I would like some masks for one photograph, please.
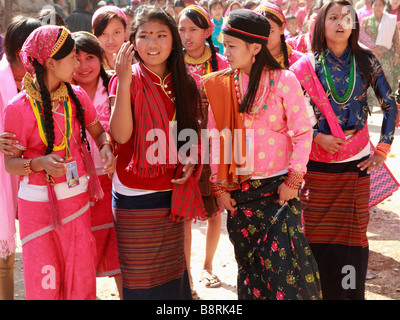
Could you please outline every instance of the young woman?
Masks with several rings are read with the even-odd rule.
[[[112,153],[110,139],[98,120],[96,111],[84,90],[70,84],[74,72],[78,65],[76,58],[74,41],[66,28],[55,26],[43,26],[34,30],[24,43],[20,54],[27,73],[23,79],[24,89],[10,101],[5,111],[4,122],[6,131],[15,133],[19,149],[12,155],[5,156],[6,170],[11,174],[20,175],[20,183],[18,197],[18,215],[23,253],[24,272],[26,299],[96,299],[95,261],[96,249],[91,229],[89,195],[100,198],[102,192],[99,188],[98,181],[86,143],[86,129],[95,140],[104,163],[103,173],[112,173],[114,157]]]
[[[117,6],[104,6],[95,11],[92,18],[92,27],[93,33],[99,40],[105,53],[106,64],[105,67],[106,70],[113,70],[115,66],[115,62],[116,56],[122,45],[125,41],[126,30],[128,23],[126,16]]]
[[[301,192],[301,198],[304,209],[305,233],[315,256],[321,276],[322,291],[325,299],[364,299],[365,283],[368,261],[368,248],[367,229],[369,218],[369,207],[370,173],[383,163],[393,142],[397,110],[393,94],[379,62],[371,53],[360,48],[358,44],[359,24],[353,9],[348,1],[330,1],[321,8],[316,20],[315,31],[312,46],[315,53],[315,73],[313,63],[306,57],[302,58],[291,67],[312,100],[316,117],[318,121],[314,128],[314,137],[305,179],[305,184]],[[370,85],[381,102],[383,117],[380,141],[371,156],[367,120],[369,111],[366,92]],[[342,286],[345,271],[350,265],[355,271],[354,287]]]
[[[212,177],[212,188],[220,207],[228,210],[227,228],[234,247],[236,260],[238,264],[238,299],[321,299],[317,266],[301,228],[301,205],[297,195],[305,172],[312,139],[312,128],[306,111],[302,89],[294,75],[280,66],[272,56],[267,47],[270,25],[265,17],[249,10],[239,9],[230,13],[222,28],[225,53],[231,68],[205,77],[205,90],[210,103],[209,128],[213,133],[211,161]],[[230,137],[221,141],[219,148],[214,138],[215,128],[221,137]],[[219,158],[219,164],[215,165],[214,158]],[[226,149],[230,152],[227,159]]]
[[[280,63],[283,68],[288,69],[290,65],[291,65],[300,58],[303,54],[300,52],[292,49],[291,46],[286,43],[284,33],[287,22],[285,17],[281,9],[277,6],[271,3],[265,2],[257,7],[254,11],[265,16],[268,20],[271,26],[271,28],[267,46],[270,52],[275,59]]]
[[[188,71],[196,81],[198,89],[201,90],[202,100],[201,120],[200,129],[206,129],[208,120],[208,102],[204,92],[202,76],[228,67],[225,57],[217,52],[213,44],[211,37],[213,30],[213,25],[207,12],[199,6],[194,5],[190,5],[183,10],[180,15],[178,28],[182,42],[185,48],[185,63]],[[221,282],[217,276],[213,274],[213,260],[219,241],[221,229],[221,209],[217,214],[218,208],[215,197],[211,193],[210,183],[209,179],[211,172],[208,164],[204,164],[199,183],[200,190],[202,194],[202,198],[208,218],[207,223],[207,228],[205,258],[202,275],[202,280],[206,286],[211,288],[220,286]],[[191,278],[190,267],[191,245],[191,229],[192,221],[189,220],[185,222],[185,247],[186,257],[190,280]]]
[[[25,71],[23,64],[19,56],[19,53],[25,40],[33,30],[41,26],[40,20],[19,16],[15,16],[7,28],[3,42],[5,53],[0,63],[0,151],[7,155],[13,155],[15,140],[15,134],[4,132],[3,118],[4,110],[9,101],[21,90],[21,84]],[[14,268],[15,246],[15,235],[16,231],[15,224],[17,209],[18,177],[9,175],[5,169],[3,156],[0,156],[0,182],[1,186],[0,205],[2,209],[2,214],[0,214],[0,300],[14,300]]]
[[[381,54],[380,61],[385,74],[393,90],[395,90],[398,81],[399,71],[398,67],[399,63],[400,47],[400,41],[399,32],[396,24],[397,16],[384,12],[385,4],[386,4],[385,0],[372,0],[372,6],[373,14],[362,19],[360,23],[361,27],[377,47]],[[375,98],[374,104],[370,100],[370,105],[379,105]]]
[[[88,137],[94,161],[95,168],[100,180],[104,195],[103,199],[91,199],[91,211],[92,231],[96,241],[97,254],[96,259],[96,273],[97,277],[102,277],[109,276],[114,277],[116,282],[121,300],[122,298],[122,281],[118,258],[118,253],[115,232],[113,223],[112,204],[112,180],[108,175],[103,173],[103,169],[104,163],[93,139]],[[109,122],[111,111],[110,104],[108,98],[108,86],[110,77],[104,69],[104,52],[99,41],[93,34],[86,32],[77,32],[72,34],[76,47],[76,55],[79,65],[73,76],[74,82],[86,91],[97,112],[99,120],[106,132],[110,134],[109,129]]]
[[[139,12],[135,17],[131,38],[132,44],[124,44],[117,57],[116,74],[110,81],[110,95],[112,106],[110,125],[112,135],[119,144],[117,168],[113,178],[113,205],[115,224],[123,282],[123,299],[192,299],[184,252],[184,223],[182,219],[190,219],[203,214],[203,206],[197,182],[201,168],[194,170],[193,162],[182,165],[176,162],[174,155],[176,144],[170,130],[177,130],[177,135],[185,129],[198,134],[197,116],[201,106],[201,99],[195,82],[186,70],[183,55],[183,49],[176,24],[172,17],[158,7],[148,7]],[[151,135],[156,131],[160,134],[156,136],[163,141],[155,151]],[[139,63],[130,66],[134,54]],[[178,141],[179,149],[183,142]],[[186,161],[182,154],[182,161]]]

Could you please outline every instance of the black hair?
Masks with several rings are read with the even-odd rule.
[[[74,39],[76,48],[76,53],[82,51],[88,54],[91,54],[95,56],[99,59],[101,65],[100,70],[100,76],[103,81],[103,84],[106,89],[108,94],[108,85],[110,80],[110,76],[107,73],[104,68],[104,51],[98,39],[93,35],[86,32],[79,31],[81,32],[76,32],[72,34],[72,38]]]
[[[281,46],[281,51],[283,52],[284,58],[284,65],[287,70],[289,67],[289,61],[287,47],[284,33],[283,32],[280,36]],[[279,28],[283,26],[283,22],[274,14],[270,13],[271,12],[262,11],[261,14],[267,18],[269,20],[271,20],[277,24],[278,24]]]
[[[54,124],[52,106],[50,93],[47,88],[44,80],[45,76],[45,68],[36,59],[32,59],[32,63],[35,69],[36,79],[39,86],[39,91],[41,95],[44,114],[45,127],[48,146],[45,155],[49,154],[53,152],[55,136],[54,129]],[[85,143],[87,139],[83,107],[79,99],[73,90],[70,83],[65,83],[69,94],[76,106],[77,111],[76,116],[81,126],[81,139],[82,143]],[[55,60],[59,60],[67,56],[72,50],[70,45],[71,36],[69,35],[66,42],[52,58]],[[61,36],[61,28],[58,36]],[[89,148],[88,143],[87,146]]]
[[[325,36],[325,21],[328,10],[334,5],[339,5],[346,6],[351,12],[354,19],[352,29],[351,27],[352,32],[348,40],[348,44],[354,56],[361,74],[365,78],[371,83],[372,79],[371,69],[372,71],[372,61],[373,56],[371,52],[360,47],[358,43],[360,28],[359,20],[355,11],[348,1],[344,0],[330,0],[321,7],[316,18],[314,31],[312,39],[312,51],[321,55],[327,47]]]
[[[127,25],[125,20],[118,14],[114,12],[103,12],[97,16],[92,26],[93,34],[97,37],[99,37],[104,31],[109,23],[112,19],[117,18],[123,25],[126,30],[127,26]]]
[[[206,18],[201,14],[194,10],[183,10],[179,15],[179,20],[182,15],[183,15],[187,16],[195,25],[201,29],[206,30],[211,27],[210,26]],[[217,56],[217,50],[214,45],[212,39],[212,35],[210,35],[206,40],[208,43],[211,50],[212,55],[211,58],[211,63],[212,71],[214,72],[219,70]]]
[[[175,0],[173,4],[174,9],[176,7],[186,7],[185,2],[182,0]]]
[[[132,43],[134,43],[137,30],[143,24],[150,21],[158,21],[168,27],[172,35],[172,50],[167,60],[171,69],[173,87],[175,90],[175,101],[178,135],[181,130],[188,128],[192,129],[198,132],[199,128],[197,117],[201,109],[201,98],[195,81],[191,75],[187,72],[184,57],[183,47],[175,20],[161,8],[157,7],[146,6],[136,13],[132,28],[132,32],[130,38]],[[138,61],[143,61],[136,50],[135,57]],[[177,141],[179,145],[185,143]]]
[[[255,57],[255,62],[253,63],[249,77],[249,82],[247,91],[244,97],[242,102],[239,107],[239,112],[245,112],[249,113],[251,111],[259,85],[262,73],[266,66],[269,70],[281,70],[282,67],[275,59],[271,54],[266,45],[262,45],[259,53]]]
[[[24,43],[32,31],[41,26],[40,20],[34,18],[22,16],[15,16],[12,20],[8,26],[3,40],[3,45],[7,60],[11,64],[15,63],[19,59],[18,54]]]

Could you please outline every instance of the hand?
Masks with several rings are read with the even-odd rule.
[[[220,208],[231,211],[232,212],[236,212],[237,208],[235,207],[237,203],[236,203],[235,199],[231,198],[231,197],[230,193],[226,193],[216,198],[217,199],[217,203]]]
[[[298,197],[298,191],[297,189],[293,189],[288,186],[284,183],[282,183],[278,188],[277,192],[279,195],[279,203],[281,206],[286,202],[294,198]]]
[[[18,143],[19,143],[19,141],[11,138],[15,138],[16,136],[15,134],[6,132],[4,132],[0,134],[0,152],[1,152],[5,155],[9,156],[13,156],[14,154],[13,149],[15,148],[14,145]]]
[[[359,167],[361,171],[365,171],[363,170],[367,169],[367,173],[370,174],[373,170],[377,170],[384,162],[385,161],[384,157],[381,156],[377,154],[374,154],[369,158],[361,162],[356,166]]]
[[[340,150],[342,146],[341,145],[345,143],[345,141],[339,138],[337,138],[332,135],[328,134],[319,133],[315,136],[314,141],[318,144],[326,151],[331,154],[335,154],[336,153]]]
[[[39,159],[42,170],[45,170],[47,174],[48,174],[53,177],[58,177],[62,176],[66,174],[68,170],[67,170],[64,159],[59,156],[60,155],[54,154],[50,154],[45,156],[37,158],[35,159]],[[31,168],[35,171],[40,171],[35,168]]]
[[[194,162],[192,158],[187,158],[185,162],[187,162],[186,163],[183,168],[181,178],[177,179],[172,179],[171,182],[177,184],[184,184],[189,179],[193,172],[195,166],[196,165],[191,162]]]
[[[125,83],[130,84],[132,80],[132,62],[135,52],[133,48],[133,44],[131,44],[130,41],[123,43],[118,53],[116,58],[115,69],[119,81]]]
[[[101,158],[104,163],[105,161],[105,165],[102,170],[103,174],[111,174],[115,171],[116,165],[116,159],[113,154],[111,146],[107,145],[105,145],[101,148],[100,152]]]

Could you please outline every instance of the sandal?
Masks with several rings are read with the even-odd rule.
[[[202,275],[202,279],[201,281],[205,283],[205,287],[210,288],[217,288],[221,286],[222,284],[219,278],[215,275],[206,270],[203,270]]]

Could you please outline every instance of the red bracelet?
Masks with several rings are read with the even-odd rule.
[[[288,175],[284,182],[289,188],[294,189],[298,189],[301,187],[303,180],[303,174],[299,173],[295,171],[290,171],[289,170]]]

